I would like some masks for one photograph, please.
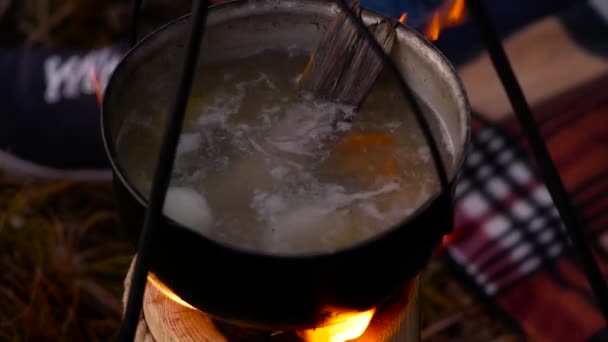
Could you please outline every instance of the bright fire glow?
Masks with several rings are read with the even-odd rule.
[[[351,312],[338,314],[325,326],[300,332],[298,334],[307,342],[343,342],[355,339],[363,335],[370,323],[375,313],[375,308],[364,312],[354,313]]]
[[[195,310],[196,309],[183,300],[176,294],[157,279],[151,274],[149,274],[148,277],[148,281],[156,288],[170,299],[179,304],[187,308]]]
[[[446,21],[446,24],[450,26],[461,24],[465,18],[465,0],[454,0],[448,10]]]
[[[314,329],[298,332],[299,335],[307,342],[341,342],[350,341],[358,338],[363,335],[370,323],[376,311],[375,308],[367,311],[355,313],[351,312],[341,313],[334,313],[332,318],[326,322],[324,326]],[[148,282],[171,300],[180,305],[188,309],[197,310],[182,299],[153,275],[154,274],[148,274]],[[330,308],[329,312],[336,312],[338,311]]]
[[[434,12],[424,31],[424,35],[429,39],[434,41],[438,40],[442,29],[448,28],[462,24],[466,18],[466,4],[465,0],[451,0],[445,2],[441,9]]]
[[[91,68],[91,79],[95,92],[99,106],[102,102],[102,95],[103,93],[101,84],[99,81],[95,68]]]
[[[438,40],[441,28],[440,13],[437,11],[435,11],[425,31],[425,36],[430,39],[434,41]]]
[[[401,16],[399,20],[399,22],[403,24],[407,21],[408,15],[405,11]]]

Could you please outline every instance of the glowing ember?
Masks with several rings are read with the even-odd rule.
[[[403,24],[407,21],[408,15],[405,11],[401,16],[399,20],[399,22]]]
[[[178,304],[190,309],[197,310],[189,304],[183,300],[171,290],[168,288],[157,279],[151,274],[149,274],[148,277],[148,282],[158,289],[161,292],[169,298]]]
[[[446,21],[447,26],[452,26],[460,24],[464,22],[465,16],[465,0],[454,0],[448,10]]]
[[[442,241],[439,247],[435,250],[435,255],[439,255],[445,251],[449,246],[451,244],[455,241],[460,237],[461,233],[460,231],[457,231],[450,234],[446,235],[443,236]]]
[[[354,313],[351,312],[338,314],[325,326],[300,332],[298,334],[307,342],[343,342],[355,339],[363,335],[370,323],[375,313],[375,308],[364,312]]]
[[[91,68],[91,80],[94,88],[98,103],[101,105],[102,101],[102,95],[103,93],[101,84],[99,81],[95,68]]]

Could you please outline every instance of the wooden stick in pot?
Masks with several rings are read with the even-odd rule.
[[[312,56],[299,82],[300,89],[307,91],[322,99],[358,107],[362,104],[383,69],[383,62],[372,49],[370,45],[349,20],[346,13],[339,13],[335,19],[331,22]],[[390,54],[394,45],[396,35],[395,24],[385,21],[372,24],[368,27],[385,51]],[[351,7],[359,17],[362,11],[359,3],[355,2]]]

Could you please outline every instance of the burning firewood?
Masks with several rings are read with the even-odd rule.
[[[344,104],[360,106],[384,67],[381,59],[373,50],[371,46],[350,21],[346,13],[339,13],[335,19],[329,25],[303,73],[299,83],[301,89],[312,93],[317,97]],[[368,26],[385,52],[390,53],[395,42],[395,24],[387,21],[382,21]],[[362,10],[359,3],[355,2],[351,7],[360,18]]]

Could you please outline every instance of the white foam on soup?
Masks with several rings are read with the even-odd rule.
[[[402,222],[439,189],[428,147],[406,103],[390,79],[380,79],[360,109],[328,102],[297,91],[292,76],[300,74],[308,61],[305,57],[268,52],[239,61],[205,67],[196,81],[178,148],[178,152],[164,213],[197,233],[235,247],[270,254],[293,255],[334,252],[370,239]],[[118,149],[130,178],[144,195],[149,189],[164,114],[156,103],[135,101],[131,109],[127,127],[123,127]],[[441,145],[445,160],[453,163],[453,150],[449,137],[443,136]],[[162,87],[157,86],[150,90],[149,99],[162,98]],[[446,133],[440,122],[434,130]],[[151,143],[141,144],[144,136]]]

